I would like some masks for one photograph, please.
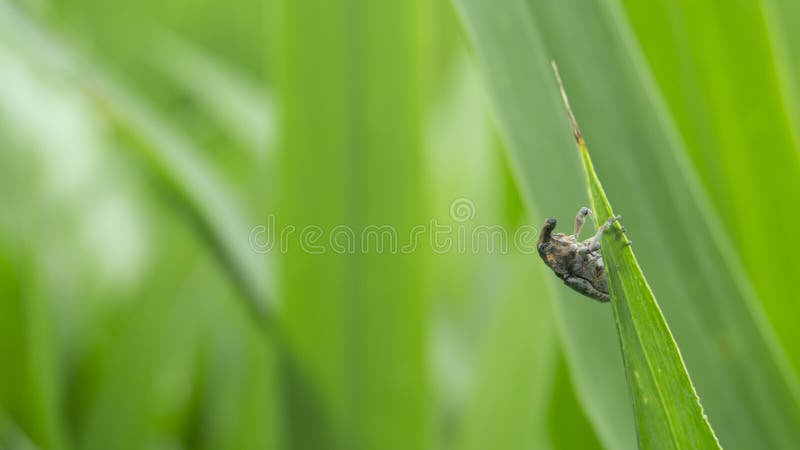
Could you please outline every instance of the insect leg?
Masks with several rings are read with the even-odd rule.
[[[578,212],[575,221],[575,226],[573,234],[577,239],[582,228],[584,224],[586,216],[591,214],[591,210],[586,207],[582,207]]]
[[[608,294],[600,291],[593,286],[590,282],[582,278],[575,276],[569,276],[564,278],[564,283],[576,291],[584,295],[599,301],[602,302],[608,302],[610,298]]]
[[[622,216],[618,216],[614,217],[609,217],[603,225],[599,227],[595,235],[591,239],[588,247],[590,251],[595,251],[600,249],[600,240],[604,231],[606,231],[614,222],[619,220]]]

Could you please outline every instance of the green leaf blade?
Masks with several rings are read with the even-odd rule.
[[[651,288],[647,282],[618,220],[603,235],[601,242],[613,309],[636,419],[637,434],[640,448],[721,448],[707,420],[676,343],[669,329]],[[571,110],[554,62],[554,69],[576,141],[596,226],[615,215],[592,163],[588,150]]]
[[[541,223],[542,213],[555,218],[570,218],[587,199],[576,153],[552,151],[571,147],[568,133],[564,132],[563,107],[555,89],[549,62],[557,59],[592,147],[592,159],[613,199],[636,246],[636,256],[653,287],[717,437],[725,449],[777,448],[793,449],[800,438],[800,406],[796,378],[788,370],[783,349],[777,347],[747,277],[691,162],[686,157],[685,144],[675,130],[673,114],[664,107],[663,93],[653,81],[653,71],[646,66],[627,19],[615,2],[497,0],[491,3],[478,0],[454,0],[482,71],[499,129],[508,150],[512,170],[533,223]],[[576,395],[605,448],[628,449],[636,447],[635,430],[627,400],[626,383],[611,308],[584,299],[562,286],[553,293],[559,333]]]

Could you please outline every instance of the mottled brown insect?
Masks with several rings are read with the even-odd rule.
[[[600,240],[602,235],[615,221],[619,220],[619,216],[610,218],[599,228],[594,236],[582,242],[578,241],[578,237],[587,215],[592,214],[588,208],[582,207],[576,216],[574,232],[571,236],[560,233],[552,233],[556,225],[556,219],[550,217],[544,222],[537,245],[538,252],[543,260],[567,286],[584,295],[602,302],[609,302],[609,294],[602,256],[600,252]]]

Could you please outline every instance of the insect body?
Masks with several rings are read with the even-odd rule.
[[[609,302],[608,286],[602,256],[600,252],[600,239],[602,235],[615,221],[619,220],[619,216],[610,218],[599,228],[594,236],[582,242],[578,241],[578,237],[587,215],[592,214],[588,208],[582,207],[576,216],[574,232],[571,236],[560,233],[553,233],[557,219],[549,218],[544,222],[537,245],[538,253],[543,260],[566,285],[584,295],[602,302]]]

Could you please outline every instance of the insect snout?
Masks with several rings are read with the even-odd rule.
[[[541,253],[542,249],[541,246],[551,240],[551,233],[554,229],[557,222],[555,218],[547,218],[543,224],[537,244]]]

